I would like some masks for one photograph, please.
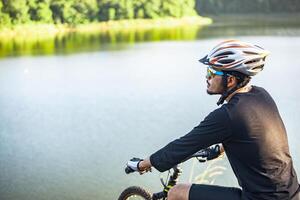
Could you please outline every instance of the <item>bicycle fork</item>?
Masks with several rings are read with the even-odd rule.
[[[167,185],[163,181],[163,179],[161,179],[161,182],[164,187],[164,190],[161,192],[155,193],[152,195],[152,199],[155,200],[163,199],[164,200],[167,198],[167,195],[170,189],[176,185],[178,181],[178,179],[182,172],[182,169],[177,165],[173,167],[173,173],[170,177]]]

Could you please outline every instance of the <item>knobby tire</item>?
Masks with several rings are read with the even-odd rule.
[[[133,196],[137,196],[141,197],[146,200],[152,200],[152,196],[151,193],[150,193],[143,188],[138,186],[133,186],[126,188],[120,195],[118,199],[119,200],[124,200],[131,199],[129,198]]]

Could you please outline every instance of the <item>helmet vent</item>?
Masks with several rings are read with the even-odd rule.
[[[234,53],[230,51],[225,51],[227,52],[223,52],[221,53],[216,55],[215,57],[224,56],[231,55],[235,54]]]
[[[246,54],[258,55],[258,53],[254,52],[246,51],[242,51]]]
[[[260,59],[256,59],[252,60],[245,62],[245,64],[249,64],[257,62],[259,62]]]
[[[264,66],[265,65],[259,65],[261,66],[254,67],[253,70],[263,70]]]
[[[224,64],[228,64],[233,62],[236,60],[230,59],[223,59],[219,61],[220,63]]]
[[[257,45],[253,45],[255,46],[263,50],[263,48]]]

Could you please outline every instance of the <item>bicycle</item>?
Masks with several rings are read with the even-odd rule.
[[[161,177],[160,179],[161,183],[163,186],[163,191],[151,194],[151,193],[142,187],[140,186],[131,186],[122,191],[119,197],[118,200],[139,199],[150,200],[161,200],[159,199],[165,200],[167,199],[168,191],[177,184],[179,176],[181,175],[182,171],[182,170],[179,165],[175,165],[172,169],[173,169],[173,171],[172,175],[167,177],[165,181]],[[200,161],[198,162],[203,162],[207,161],[209,156],[210,156],[210,150],[209,148],[207,149],[201,150],[190,156],[183,161],[184,162],[192,158],[196,158]],[[127,167],[125,169],[125,174],[129,174],[134,172],[131,168]],[[170,174],[170,169],[169,172]]]

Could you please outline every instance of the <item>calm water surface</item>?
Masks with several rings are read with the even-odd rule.
[[[220,33],[208,38],[194,41],[170,41],[151,43],[142,43],[131,45],[120,51],[96,51],[77,54],[27,57],[13,57],[0,59],[0,199],[11,200],[46,200],[55,199],[72,200],[116,199],[121,190],[130,185],[140,184],[155,192],[160,189],[159,172],[143,175],[125,175],[123,169],[127,160],[133,156],[146,157],[170,141],[188,132],[195,126],[211,111],[216,108],[217,97],[206,95],[205,68],[196,61],[217,43],[231,35],[221,37]],[[300,121],[299,89],[300,83],[298,78],[300,62],[297,58],[300,47],[299,29],[295,29],[292,36],[286,33],[260,34],[252,37],[237,33],[236,38],[259,44],[272,52],[264,71],[253,79],[253,84],[265,87],[272,95],[277,103],[288,132],[291,153],[299,176],[300,172],[300,151],[297,147],[299,139]],[[226,158],[214,164],[228,168],[216,177],[215,184],[238,186]],[[209,164],[197,164],[192,171],[193,160],[183,165],[184,171],[181,181],[194,180]]]

